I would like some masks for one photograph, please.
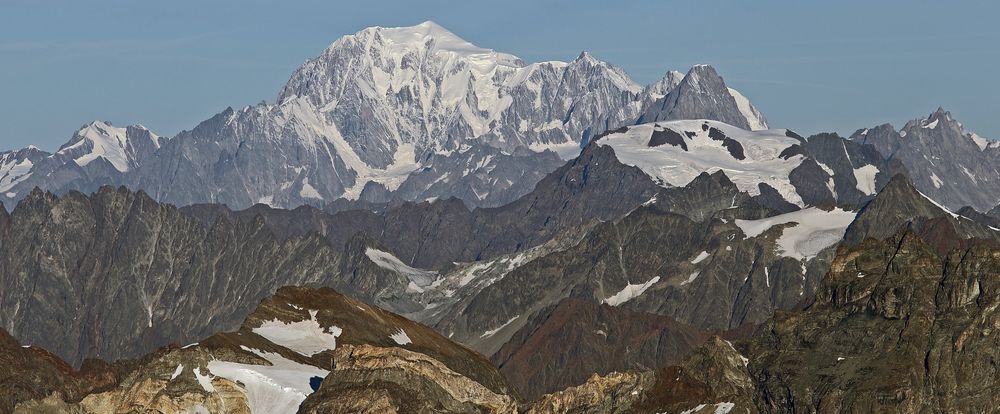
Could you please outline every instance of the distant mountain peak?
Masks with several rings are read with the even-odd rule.
[[[743,95],[728,87],[713,66],[705,64],[699,64],[691,67],[675,87],[670,92],[648,108],[640,121],[645,122],[703,118],[716,120],[748,130],[757,130],[768,129],[767,123],[759,111]]]

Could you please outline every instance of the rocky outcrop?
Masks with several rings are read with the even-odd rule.
[[[144,194],[120,189],[104,188],[90,197],[76,192],[60,198],[37,190],[19,204],[0,233],[0,271],[4,276],[0,281],[0,325],[21,341],[42,346],[77,366],[86,358],[117,359],[142,355],[172,341],[190,342],[217,331],[235,328],[256,303],[283,285],[338,285],[341,254],[319,236],[310,235],[277,241],[261,223],[218,220],[208,228],[182,214],[173,206],[157,203]]]
[[[536,313],[568,297],[620,306],[633,310],[666,316],[701,330],[730,330],[745,324],[759,323],[769,318],[774,309],[791,309],[807,298],[825,272],[839,237],[834,228],[806,258],[779,245],[785,226],[759,221],[766,230],[760,233],[745,231],[737,222],[761,220],[772,214],[730,186],[726,198],[701,194],[684,201],[657,200],[616,221],[598,224],[575,245],[535,259],[520,266],[475,294],[449,308],[435,325],[440,331],[454,334],[453,338],[487,354],[493,354]],[[712,216],[696,221],[684,215],[659,209],[659,204],[684,206],[690,211],[702,213],[707,210],[689,207],[696,198],[711,204],[721,201],[727,205]],[[674,198],[697,193],[703,184],[696,183],[694,187],[674,191]],[[838,217],[850,219],[852,213],[840,211]],[[811,210],[811,214],[826,215],[818,210]],[[729,208],[735,200],[736,208]]]
[[[337,350],[334,356],[334,370],[324,379],[321,387],[304,401],[299,409],[299,413],[365,412],[471,412],[512,413],[516,411],[516,401],[509,396],[497,393],[465,376],[456,373],[440,362],[425,355],[400,348],[379,348],[366,345],[353,346],[347,345]]]
[[[44,403],[39,402],[39,406],[55,405],[64,399],[76,402],[90,392],[113,386],[117,380],[117,373],[109,366],[99,361],[90,360],[78,371],[56,356],[37,346],[22,345],[0,327],[0,374],[0,412],[8,413],[14,411],[15,406],[28,401],[46,399],[51,401]]]
[[[966,240],[973,238],[994,239],[998,237],[996,232],[972,220],[951,212],[918,191],[905,175],[896,175],[874,199],[865,205],[858,217],[845,232],[844,241],[849,244],[857,244],[868,238],[885,239],[904,229],[912,229],[923,237],[942,254],[964,245]]]
[[[884,157],[899,160],[909,172],[910,177],[917,189],[953,211],[965,206],[970,206],[980,211],[985,211],[997,205],[1000,195],[1000,146],[964,129],[963,125],[953,118],[951,113],[940,108],[927,117],[910,121],[898,131],[889,124],[859,130],[851,136],[852,140],[874,146]]]
[[[115,363],[115,376],[98,387],[80,388],[81,381],[30,384],[30,394],[19,393],[14,386],[3,391],[21,412],[105,413],[152,412],[175,413],[192,412],[260,413],[279,412],[338,412],[360,409],[406,412],[432,410],[440,412],[516,412],[516,398],[500,373],[485,358],[419,324],[325,288],[315,289],[286,287],[262,302],[236,332],[220,333],[183,347],[169,346],[133,361]],[[41,377],[48,371],[18,371],[21,379]],[[86,378],[66,367],[63,378]],[[64,364],[53,356],[50,364]]]
[[[768,129],[766,120],[742,95],[729,89],[713,67],[706,65],[693,66],[675,88],[647,108],[639,119],[639,123],[688,119],[711,119],[748,130]]]
[[[501,348],[491,358],[525,398],[530,399],[574,385],[583,383],[593,374],[606,375],[614,371],[645,370],[677,364],[685,356],[709,338],[707,334],[662,316],[636,312],[578,299],[564,299],[553,307],[539,312]]]
[[[236,217],[251,223],[260,216],[268,228],[280,239],[315,233],[323,234],[335,247],[344,246],[358,232],[364,232],[409,265],[420,268],[441,269],[455,262],[468,262],[492,259],[502,255],[518,253],[547,242],[562,232],[595,220],[607,221],[618,218],[650,199],[660,188],[642,170],[619,163],[612,148],[590,145],[575,159],[566,163],[540,181],[530,193],[505,206],[471,210],[458,199],[446,199],[433,202],[405,203],[382,209],[365,209],[349,208],[329,214],[311,207],[302,207],[292,210],[275,209],[260,205],[238,212],[206,206],[191,207],[183,209],[202,223],[213,223],[220,217]]]
[[[754,392],[753,382],[745,359],[727,342],[715,337],[681,364],[652,371],[613,373],[603,376],[594,375],[585,384],[543,396],[530,406],[527,413],[645,413],[668,412],[703,413],[756,412],[752,399]]]
[[[842,249],[818,291],[815,304],[803,313],[782,313],[769,323],[763,336],[753,342],[749,352],[751,370],[760,390],[755,403],[769,411],[855,411],[912,412],[925,410],[948,412],[988,411],[998,403],[995,393],[982,392],[997,385],[988,362],[997,358],[994,343],[997,300],[994,287],[999,255],[996,243],[980,243],[940,255],[914,232],[904,231],[883,241],[868,239],[852,249]]]

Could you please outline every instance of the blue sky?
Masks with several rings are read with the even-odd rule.
[[[982,1],[695,1],[559,1],[547,0],[490,2],[452,1],[298,1],[230,0],[157,2],[128,0],[110,1],[0,0],[0,151],[32,144],[52,151],[67,140],[75,129],[92,119],[105,119],[119,126],[138,122],[167,137],[208,118],[228,106],[237,107],[272,100],[293,70],[337,38],[368,26],[404,26],[432,19],[474,44],[518,55],[527,61],[571,60],[584,50],[624,68],[637,82],[648,83],[670,69],[685,70],[696,62],[713,64],[730,85],[742,91],[761,109],[773,127],[788,127],[804,133],[831,131],[843,133],[885,122],[897,125],[944,106],[970,129],[990,138],[1000,138],[998,67],[1000,63],[1000,2]]]

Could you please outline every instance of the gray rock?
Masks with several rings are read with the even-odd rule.
[[[1000,147],[968,131],[946,111],[940,108],[926,118],[911,120],[899,132],[887,124],[858,131],[851,136],[852,140],[873,145],[884,157],[899,160],[907,169],[915,187],[921,192],[953,210],[969,206],[981,211],[990,210],[1000,201]]]

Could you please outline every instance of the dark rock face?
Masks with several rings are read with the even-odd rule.
[[[941,254],[961,246],[964,240],[972,238],[993,239],[998,237],[997,233],[971,220],[962,218],[947,211],[917,191],[905,176],[896,175],[874,200],[865,205],[856,219],[848,228],[844,237],[844,242],[850,245],[856,245],[869,238],[880,240],[891,236],[904,229],[910,229],[924,236],[927,243],[935,247]]]
[[[681,358],[708,339],[707,334],[662,316],[636,312],[578,299],[565,299],[554,306],[538,313],[498,351],[491,358],[525,398],[530,399],[574,385],[583,383],[593,374],[605,375],[615,371],[644,370],[681,363]]]
[[[727,149],[732,157],[739,160],[742,160],[746,158],[744,154],[744,149],[739,142],[727,136],[721,131],[715,128],[709,128],[709,137],[714,140],[722,142],[723,146]]]
[[[71,401],[77,401],[90,392],[115,385],[116,373],[108,366],[98,361],[89,361],[82,370],[77,371],[58,357],[39,347],[20,344],[4,330],[0,327],[0,367],[4,367],[0,372],[0,412],[9,413],[14,412],[14,408],[18,403],[44,398],[55,392],[61,397]]]
[[[1000,217],[995,216],[995,209],[988,213],[982,213],[969,206],[965,206],[954,213],[970,219],[982,225],[996,228],[1000,228]]]
[[[261,223],[245,223],[220,219],[208,228],[180,213],[172,206],[157,203],[144,194],[105,188],[90,197],[74,192],[60,198],[37,190],[21,202],[0,234],[2,280],[0,324],[20,340],[42,346],[75,365],[88,357],[115,359],[140,355],[172,341],[192,341],[221,329],[233,329],[258,301],[284,285],[337,285],[341,255],[317,235],[291,238],[279,243]]]
[[[382,215],[365,211],[346,211],[331,215],[306,207],[284,212],[261,206],[241,213],[207,206],[188,209],[188,216],[171,206],[159,204],[143,194],[105,188],[90,198],[75,192],[61,198],[39,192],[25,199],[3,224],[0,243],[8,254],[0,260],[4,273],[1,323],[19,339],[42,345],[76,365],[86,357],[116,358],[138,356],[170,341],[191,341],[218,329],[231,329],[253,304],[282,285],[331,286],[377,304],[400,297],[398,276],[374,266],[362,256],[364,248],[377,244],[417,267],[432,267],[519,251],[546,241],[564,229],[596,219],[608,220],[649,199],[658,189],[642,171],[616,163],[611,149],[592,146],[578,159],[541,181],[538,191],[503,208],[469,210],[456,200],[435,203],[405,204]],[[359,231],[374,236],[369,242],[350,242]],[[394,302],[402,312],[408,309],[404,303]]]
[[[647,108],[637,123],[644,123],[685,119],[712,119],[745,129],[766,129],[766,121],[751,106],[750,115],[742,111],[733,95],[715,69],[707,65],[697,65],[689,71],[675,88]]]
[[[568,228],[597,220],[605,221],[620,217],[645,202],[662,189],[638,168],[624,165],[617,160],[612,149],[590,144],[578,158],[568,162],[538,182],[533,191],[517,200],[501,207],[471,210],[457,199],[450,199],[418,203],[404,203],[379,211],[350,209],[330,214],[305,206],[294,210],[281,210],[260,206],[234,213],[210,207],[187,208],[199,221],[209,223],[218,217],[232,214],[244,221],[251,221],[261,215],[266,226],[280,239],[317,232],[327,238],[333,246],[344,246],[355,233],[364,232],[410,265],[422,268],[443,268],[453,263],[484,260],[504,254],[516,253],[541,244]]]
[[[811,136],[803,141],[801,151],[805,152],[818,163],[822,164],[824,170],[829,169],[833,173],[827,181],[819,182],[807,182],[813,186],[828,187],[831,181],[836,205],[855,207],[861,206],[886,184],[893,175],[908,173],[898,160],[884,157],[871,145],[866,145],[842,138],[836,134],[823,133]],[[822,175],[815,172],[811,174]]]
[[[729,343],[714,336],[701,348],[687,357],[681,364],[649,371],[617,373],[601,376],[595,375],[581,385],[543,396],[529,407],[528,413],[647,413],[678,412],[703,414],[731,412],[757,412],[753,401],[754,385],[744,357]]]
[[[404,201],[420,201],[453,197],[461,199],[471,208],[498,207],[509,203],[532,191],[539,181],[565,163],[555,153],[548,151],[537,153],[520,147],[510,154],[479,142],[448,156],[434,155],[424,161],[424,167],[410,174],[402,184],[382,201],[389,201],[394,197]]]
[[[889,124],[859,130],[851,136],[851,140],[872,145],[885,157],[900,161],[906,168],[916,188],[951,209],[956,210],[964,206],[970,206],[981,211],[986,211],[997,205],[1000,198],[1000,147],[964,130],[961,124],[953,118],[950,113],[940,108],[927,117],[910,121],[898,132]]]
[[[653,131],[649,142],[647,145],[650,147],[654,147],[666,144],[677,146],[686,151],[688,150],[684,137],[671,129],[659,129]]]
[[[663,315],[702,330],[726,330],[766,320],[775,309],[791,309],[807,297],[825,271],[833,252],[828,250],[805,262],[778,254],[775,244],[782,231],[779,225],[762,237],[747,238],[733,222],[734,218],[763,218],[776,212],[758,206],[719,173],[715,175],[704,174],[688,186],[658,193],[655,203],[641,207],[619,220],[599,224],[576,245],[535,259],[517,268],[472,296],[456,304],[435,324],[436,328],[486,354],[492,354],[536,313],[567,297],[602,303],[629,289],[642,289],[643,293],[614,304],[633,310]],[[662,210],[675,207],[677,212]]]
[[[995,393],[981,391],[995,387],[997,379],[988,364],[997,357],[993,324],[997,305],[996,284],[998,250],[996,244],[978,245],[940,255],[913,233],[904,232],[883,241],[868,239],[853,249],[842,249],[817,293],[815,305],[803,313],[779,314],[750,348],[750,367],[759,388],[756,400],[759,409],[773,411],[795,411],[805,408],[820,411],[914,412],[924,410],[959,412],[989,411],[999,402]]]
[[[810,158],[805,160],[789,174],[789,179],[804,202],[809,205],[835,205],[836,201],[832,186],[827,183],[832,183],[832,175],[827,172],[814,160]]]

